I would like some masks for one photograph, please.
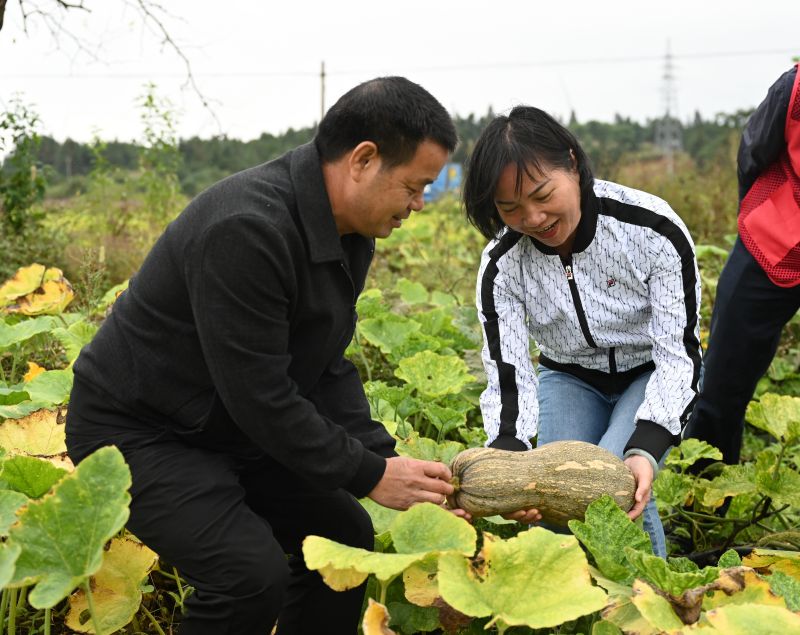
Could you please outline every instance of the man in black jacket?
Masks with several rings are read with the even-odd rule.
[[[721,449],[725,463],[734,464],[739,462],[745,412],[759,379],[766,371],[778,347],[782,328],[800,307],[800,84],[797,65],[780,76],[746,124],[738,154],[738,171],[740,206],[738,221],[739,235],[718,282],[701,392],[684,435],[696,437]],[[708,462],[702,462],[697,469],[704,467]]]
[[[456,144],[456,132],[447,111],[423,88],[401,77],[364,82],[344,95],[323,118],[316,139],[274,161],[231,176],[199,195],[161,236],[95,338],[77,360],[67,423],[68,454],[77,462],[102,445],[113,444],[121,449],[132,473],[130,530],[174,566],[196,590],[188,599],[180,634],[267,634],[278,620],[279,633],[356,633],[364,587],[336,594],[303,565],[302,538],[314,534],[370,550],[373,545],[372,524],[355,497],[367,496],[387,507],[402,510],[419,501],[439,503],[452,491],[449,469],[441,464],[395,456],[393,438],[373,420],[355,367],[343,357],[356,323],[355,303],[364,285],[376,237],[386,237],[423,204],[423,189],[435,179]]]

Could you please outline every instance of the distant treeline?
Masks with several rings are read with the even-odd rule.
[[[183,191],[191,196],[226,175],[272,159],[313,138],[315,128],[291,129],[280,135],[264,134],[248,142],[223,136],[206,139],[195,137],[178,141],[181,160],[179,176]],[[658,149],[654,144],[658,126],[664,124],[655,119],[642,123],[617,115],[613,122],[579,122],[573,114],[568,124],[586,150],[599,177],[612,178],[620,164],[632,160],[658,156]],[[690,123],[674,121],[681,131],[683,150],[700,170],[729,157],[730,149],[750,111],[740,111],[733,114],[720,114],[711,119],[703,119],[698,112]],[[48,167],[48,182],[52,184],[75,182],[79,190],[80,177],[87,175],[95,165],[96,155],[91,145],[76,142],[68,139],[62,143],[43,136],[39,154],[40,163]],[[473,115],[454,118],[461,142],[453,157],[456,162],[465,162],[480,132],[495,114],[491,110],[480,118]],[[109,141],[104,143],[102,154],[108,165],[124,169],[138,169],[141,147],[134,143]]]

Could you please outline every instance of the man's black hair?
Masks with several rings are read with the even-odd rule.
[[[334,161],[363,141],[372,141],[377,145],[384,167],[392,167],[411,161],[421,141],[431,140],[452,153],[457,144],[457,134],[452,120],[444,107],[425,89],[403,77],[382,77],[365,82],[348,91],[329,109],[320,123],[314,140],[323,163]]]
[[[517,168],[517,193],[519,193],[524,173],[532,177],[531,170],[543,174],[553,169],[578,170],[581,198],[592,188],[593,177],[589,161],[577,140],[569,130],[544,111],[530,106],[517,106],[507,115],[498,116],[484,129],[476,143],[468,163],[463,190],[463,197],[467,218],[488,239],[496,238],[505,226],[497,210],[494,200],[495,191],[501,174],[507,165],[514,164]]]

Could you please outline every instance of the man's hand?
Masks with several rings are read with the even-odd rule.
[[[368,496],[376,502],[386,507],[399,510],[405,510],[415,503],[426,502],[442,505],[446,502],[446,496],[453,493],[454,488],[449,482],[452,477],[450,470],[443,463],[419,460],[407,457],[393,457],[388,459],[385,472],[382,478]],[[455,513],[462,510],[453,510]]]
[[[636,482],[636,490],[634,498],[634,505],[628,513],[629,518],[634,519],[638,517],[643,511],[645,506],[649,500],[651,495],[653,478],[654,478],[653,469],[647,458],[637,455],[627,457],[624,461],[633,474]]]

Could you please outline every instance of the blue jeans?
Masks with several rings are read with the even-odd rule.
[[[558,440],[580,440],[598,445],[620,457],[635,428],[635,415],[644,398],[645,388],[651,373],[647,372],[636,379],[622,393],[608,394],[600,391],[572,375],[539,366],[539,421],[538,446]],[[643,527],[650,537],[654,553],[661,557],[666,557],[666,543],[663,527],[652,495],[643,512]]]

